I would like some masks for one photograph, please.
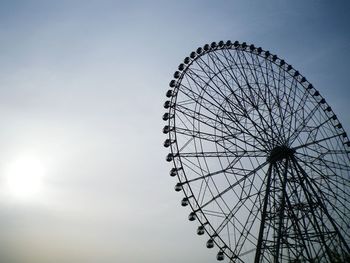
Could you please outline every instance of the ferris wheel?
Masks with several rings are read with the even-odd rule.
[[[350,143],[347,135],[331,107],[310,82],[289,64],[270,52],[245,43],[220,41],[205,45],[190,53],[178,67],[166,93],[163,133],[167,136],[163,145],[171,150],[165,160],[173,164],[169,174],[177,179],[175,190],[183,193],[182,206],[188,206],[192,209],[187,219],[197,222],[197,234],[209,236],[205,246],[218,249],[217,260],[235,262],[350,262]]]

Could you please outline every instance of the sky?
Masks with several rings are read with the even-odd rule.
[[[164,124],[161,118],[168,84],[179,63],[194,49],[212,41],[229,40],[251,43],[283,58],[308,79],[332,107],[346,130],[350,130],[349,100],[350,52],[350,5],[348,1],[311,0],[307,1],[267,0],[230,1],[226,0],[130,1],[67,1],[5,1],[0,2],[0,116],[2,121],[0,135],[0,261],[6,263],[75,263],[198,262],[208,263],[215,261],[216,249],[209,250],[204,246],[208,236],[196,236],[197,223],[187,221],[189,209],[180,206],[181,194],[174,191],[175,179],[169,176],[170,165],[164,160],[168,151],[161,146],[165,138],[161,131]]]

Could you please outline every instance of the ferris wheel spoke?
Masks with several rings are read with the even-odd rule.
[[[258,213],[253,214],[253,212],[254,211],[250,210],[247,218],[246,218],[244,226],[243,226],[239,236],[234,250],[234,254],[239,255],[241,255],[243,247],[246,245],[251,245],[253,246],[256,242],[256,237],[255,237],[251,235],[250,234],[251,231],[258,214]]]
[[[260,96],[261,87],[258,75],[257,75],[259,71],[256,69],[260,68],[264,68],[263,67],[260,62],[259,58],[254,56],[250,53],[250,57],[252,64],[252,66],[250,64],[247,58],[245,53],[243,53],[243,56],[250,71],[250,73],[253,77],[256,85],[257,85],[258,89],[254,89],[256,96],[262,100],[267,108],[268,108],[268,112],[270,117],[271,124],[270,125],[271,127],[275,127],[273,128],[278,131],[279,138],[283,138],[283,136],[281,132],[281,128],[279,128],[280,124],[278,125],[275,120],[275,119],[272,115],[272,110],[273,104],[277,105],[278,99],[272,91],[271,93],[270,85],[269,80],[268,82],[264,75],[261,71],[261,78],[262,78],[264,82],[262,85],[265,85],[265,89],[267,93],[264,98],[261,94]],[[277,87],[276,82],[275,73],[270,61],[269,66],[270,64],[270,72],[271,72],[273,76],[272,78],[274,87]],[[275,101],[272,104],[271,100],[269,104],[266,99],[271,99],[271,97]],[[278,107],[279,113],[280,117],[281,115],[281,107]],[[266,72],[266,77],[268,77],[270,73]],[[266,62],[266,68],[267,66],[267,60]],[[254,70],[252,67],[253,65],[254,66]]]
[[[238,220],[234,222],[236,223],[234,225],[233,223],[229,221],[225,222],[226,223],[223,227],[222,229],[214,229],[214,234],[219,235],[222,231],[224,229],[227,227],[231,227],[235,229],[235,230],[242,229],[242,230],[238,231],[241,233],[234,243],[234,245],[235,249],[234,249],[233,253],[239,257],[240,251],[244,244],[248,245],[246,243],[247,240],[252,246],[255,242],[251,239],[252,237],[248,235],[250,230],[251,230],[251,226],[249,226],[249,220],[248,220],[243,224]],[[219,216],[225,220],[225,219],[229,215],[223,215],[225,216]],[[227,224],[232,223],[230,225]],[[233,242],[230,240],[229,238],[230,242]]]
[[[195,138],[196,137],[192,136],[186,139],[188,140],[182,144],[180,148],[179,147],[179,143],[177,146],[177,152],[182,152],[184,148],[185,149]],[[187,129],[187,126],[182,119],[182,118],[179,117],[180,120]],[[170,143],[172,143],[176,142],[176,138],[175,140],[172,140],[174,141]],[[188,119],[187,116],[186,117],[185,115],[186,119]]]
[[[203,177],[202,173],[206,174],[209,173],[208,170],[204,170],[201,166],[198,165],[192,160],[184,157],[182,163],[185,166],[189,169],[190,169],[193,171],[196,171],[193,168],[191,169],[191,165],[192,166],[196,168],[200,170],[198,171],[201,171],[201,173],[197,172],[195,173],[201,177]]]
[[[288,133],[291,128],[290,125],[289,127],[290,121],[287,119],[291,118],[292,113],[290,111],[291,108],[290,103],[290,89],[293,87],[288,88],[287,92],[286,89],[286,85],[291,86],[286,82],[288,81],[285,75],[286,74],[284,71],[283,76],[283,84],[282,84],[284,88],[283,89],[280,101],[280,103],[284,103],[281,105],[280,104],[281,112],[281,123],[283,123],[284,133],[286,137]]]
[[[292,239],[294,241],[299,239],[303,247],[308,247],[308,250],[304,251],[306,254],[306,259],[304,254],[303,258],[306,260],[313,260],[310,253],[317,254],[317,252],[313,244],[315,238],[319,238],[320,228],[318,232],[313,232],[317,227],[316,225],[318,220],[322,220],[322,217],[315,212],[313,215],[304,212],[305,207],[309,207],[311,209],[315,209],[315,203],[310,199],[306,202],[299,197],[308,195],[308,193],[304,193],[300,185],[300,180],[296,179],[294,175],[293,170],[290,170],[288,175],[293,177],[293,181],[289,178],[287,182],[287,188],[290,194],[285,191],[287,210],[288,213],[294,215],[290,217],[292,221],[291,224],[294,230],[294,234],[287,237]],[[295,209],[299,214],[299,220],[295,213]],[[294,204],[292,204],[290,198],[293,200]],[[302,231],[299,225],[300,225],[303,229]],[[297,247],[294,248],[297,250]]]
[[[174,131],[179,134],[183,135],[187,137],[195,137],[206,140],[210,141],[215,142],[219,139],[223,140],[227,140],[235,138],[238,134],[238,131],[236,134],[228,135],[221,135],[213,134],[208,132],[204,132],[197,129],[189,129],[188,127],[184,128],[177,127],[176,126]],[[224,131],[220,130],[218,130],[222,132]]]
[[[208,172],[204,171],[204,174],[199,173],[195,173],[200,176],[185,180],[182,184],[190,184],[196,181],[201,180],[205,180],[209,178],[213,179],[213,176],[221,174],[227,174],[225,173],[231,174],[235,176],[239,176],[241,177],[240,182],[237,182],[236,185],[231,185],[230,183],[230,187],[234,187],[238,185],[244,181],[244,177],[251,174],[253,172],[250,170],[239,169],[234,169],[234,165],[238,163],[239,162],[241,158],[236,158],[231,161],[227,167],[217,171],[213,172]],[[204,182],[208,183],[208,180]],[[241,173],[238,172],[240,171]]]
[[[213,129],[219,131],[229,137],[234,137],[235,135],[226,131],[222,130],[221,129],[217,127],[215,120],[207,116],[194,117],[190,114],[194,112],[193,111],[188,109],[182,109],[178,108],[176,115],[181,121],[183,124],[185,128],[181,128],[181,132],[186,134],[187,136],[188,132],[198,133],[198,129],[192,121],[195,120],[199,123],[203,125]],[[191,130],[182,119],[183,116],[191,125]],[[188,131],[187,133],[184,131]],[[192,119],[191,121],[189,120]],[[177,129],[179,128],[174,128]],[[238,132],[237,130],[236,133]]]
[[[346,220],[346,217],[343,216],[344,211],[340,211],[338,206],[334,206],[330,200],[336,198],[336,201],[341,204],[341,207],[346,210],[345,214],[350,214],[350,207],[346,207],[344,202],[350,198],[350,193],[343,190],[340,186],[346,186],[350,187],[350,181],[345,178],[341,178],[342,182],[337,181],[338,175],[334,174],[333,178],[329,176],[326,176],[318,170],[316,170],[314,166],[307,163],[305,163],[306,166],[316,173],[320,175],[323,180],[322,181],[318,180],[310,180],[317,188],[324,191],[319,191],[319,194],[323,196],[322,199],[326,201],[328,205],[332,207],[333,211],[335,211],[341,220]],[[344,221],[345,225],[347,223]],[[297,158],[297,160],[301,160]]]
[[[242,118],[247,115],[246,114],[245,112],[241,112],[241,108],[240,108],[234,107],[236,108],[231,108],[231,111],[234,112],[235,112],[235,117],[238,116],[241,118]],[[220,88],[215,84],[215,87],[212,87],[211,85],[205,84],[213,90],[218,89]],[[227,102],[227,98],[224,95],[219,92],[218,95],[219,95],[221,99],[225,99]],[[232,118],[232,114],[228,114],[229,119]],[[208,92],[207,93],[208,95],[213,98],[212,96],[213,95]],[[224,108],[223,111],[225,113],[229,113],[231,112],[227,112]],[[239,120],[237,119],[234,120],[237,122],[239,122]],[[222,107],[222,106],[218,101],[219,106]],[[232,107],[231,103],[230,106],[231,107]]]
[[[307,138],[301,142],[300,147],[301,147],[308,144],[308,141],[313,140],[309,143],[313,144],[316,140],[317,141],[315,137],[313,138],[310,136],[315,136],[315,133],[319,130],[323,129],[327,129],[328,128],[324,125],[332,125],[328,123],[330,121],[334,118],[332,117],[327,117],[324,121],[315,126],[310,126],[306,127],[302,130],[299,132],[307,132],[309,133]],[[336,133],[337,134],[333,135],[334,137],[341,136],[346,137],[346,133],[345,132],[340,134]],[[298,136],[297,135],[296,140],[300,141],[301,138]],[[329,137],[330,140],[333,137]],[[328,132],[326,135],[328,136]],[[329,138],[327,137],[326,137],[324,138]],[[326,127],[323,127],[324,126]]]
[[[222,106],[212,95],[205,91],[205,92],[215,103],[215,104],[201,97],[204,97],[192,91],[194,90],[190,89],[189,89],[185,86],[183,86],[184,88],[190,92],[190,94],[194,94],[196,97],[193,98],[197,103],[203,107],[214,116],[220,118],[217,114],[217,113],[212,112],[212,110],[207,107],[207,105],[212,106],[218,108],[216,107],[222,108]],[[235,122],[236,124],[241,122],[237,118],[237,111],[234,116],[235,119],[234,120],[230,119],[232,118],[232,115],[228,114],[230,120]],[[204,100],[206,104],[201,103],[197,98],[201,98],[201,100]],[[242,125],[238,125],[241,129],[239,130],[244,130]],[[190,95],[186,92],[184,92],[185,97]],[[221,110],[225,113],[227,113],[228,112],[224,109]],[[242,117],[244,116],[243,114]]]
[[[275,119],[279,119],[279,122],[275,124],[277,125],[275,126],[280,126],[280,132],[281,136],[283,139],[283,144],[286,144],[287,142],[287,138],[286,140],[287,131],[291,128],[289,127],[288,127],[286,119],[286,113],[283,109],[282,103],[285,102],[280,98],[276,98],[277,102],[276,103],[278,110],[279,111],[275,113],[276,115]],[[279,86],[276,84],[281,82],[280,81],[279,79],[277,83],[276,83],[274,78],[275,85]],[[276,96],[279,96],[279,94],[276,94]]]
[[[207,192],[211,192],[209,193],[212,194],[212,191],[210,187],[209,186],[209,180],[213,178],[210,176],[206,176],[209,172],[204,172],[202,171],[200,175],[199,173],[199,177],[202,178],[200,185],[200,188],[198,192],[197,199],[197,204],[200,203],[202,203],[205,196]],[[186,183],[190,186],[192,182],[198,181],[196,180],[190,181],[186,176],[186,181],[182,183]],[[221,207],[218,203],[218,206],[221,210]],[[201,197],[202,194],[202,199]],[[209,169],[207,170],[209,171]],[[214,177],[214,174],[213,175]],[[198,201],[199,200],[201,201]]]
[[[217,130],[229,136],[227,138],[231,137],[236,139],[237,140],[254,148],[258,148],[258,146],[249,143],[248,140],[243,140],[236,136],[241,135],[246,133],[250,135],[249,136],[255,137],[255,136],[247,132],[247,130],[243,130],[242,128],[237,128],[230,126],[225,122],[221,122],[224,127],[225,127],[227,131],[231,131],[231,133],[227,133],[227,132],[223,130],[218,128],[216,124],[217,124],[217,120],[216,120],[205,115],[197,114],[192,110],[184,107],[179,107],[184,109],[178,111],[190,117],[199,121],[205,125],[209,126],[215,130]],[[217,119],[223,118],[216,115]],[[200,119],[200,117],[204,117],[204,120]],[[232,131],[237,131],[233,135]],[[199,105],[203,106],[204,108],[206,107],[201,104]],[[211,112],[213,115],[215,114]],[[210,111],[209,109],[206,110]],[[260,150],[262,150],[261,147]],[[196,117],[193,116],[198,116]],[[225,119],[220,119],[223,120]]]
[[[188,99],[180,101],[179,100],[175,103],[178,105],[184,106],[193,105],[196,103],[192,98],[188,98]]]
[[[231,181],[227,178],[226,174],[232,174],[236,179],[237,177],[238,176],[245,176],[243,175],[247,173],[245,172],[240,174],[239,171],[234,171],[232,167],[232,171],[226,171],[223,173],[227,180],[230,186],[232,184],[228,181]],[[251,184],[250,187],[249,193],[246,194],[248,195],[252,195],[250,194],[252,187],[255,188],[255,186]],[[237,198],[242,199],[242,197],[239,197],[235,191],[234,194],[235,194]],[[239,159],[238,159],[235,162],[236,164]],[[202,200],[202,205],[203,203],[203,198]],[[248,180],[250,180],[249,178],[248,176]],[[242,185],[242,189],[244,188]],[[212,195],[213,196],[214,196],[213,192]],[[225,200],[223,199],[222,199],[223,201]],[[214,181],[213,182],[215,185]],[[219,192],[218,190],[217,192]]]
[[[191,125],[194,129],[194,124],[192,122],[189,118],[189,115],[187,114],[182,114],[182,115],[177,112],[176,111],[175,115],[180,121],[184,128],[181,129],[185,129],[189,130],[188,124],[189,125]],[[173,131],[175,127],[175,130],[177,126],[174,125]],[[178,123],[177,125],[179,125]]]
[[[256,193],[248,195],[239,199],[239,200],[235,205],[225,217],[221,223],[214,232],[220,234],[223,229],[230,223],[232,219],[235,219],[236,224],[238,224],[243,231],[238,231],[241,233],[239,237],[235,242],[235,249],[233,253],[239,256],[241,254],[241,250],[246,243],[247,239],[252,246],[255,242],[250,238],[254,238],[253,236],[249,237],[249,234],[257,216],[257,211],[260,209],[257,205],[260,191],[263,185],[261,183],[260,189]],[[249,211],[250,211],[246,220],[246,224],[244,226],[236,216],[236,214],[239,210],[243,206]],[[253,201],[253,207],[258,208],[254,215],[253,213],[253,209],[249,209],[249,207],[244,203],[254,197],[256,198]],[[235,229],[238,227],[234,224],[232,224]],[[253,215],[254,218],[252,219],[249,218]],[[248,226],[248,222],[250,222],[250,226]]]
[[[302,227],[307,230],[307,225],[305,221],[305,217],[301,215],[301,216],[296,213],[295,210],[294,206],[292,205],[290,197],[287,192],[286,187],[282,190],[284,191],[284,195],[287,197],[286,200],[287,209],[291,217],[293,231],[297,234],[294,235],[300,239],[303,246],[303,247],[307,247],[310,248],[305,250],[306,256],[306,260],[307,260],[311,261],[312,259],[310,252],[312,250],[307,242],[307,240],[311,239],[307,231],[303,232]],[[294,191],[295,193],[295,186],[294,188],[292,184],[287,188],[293,188],[292,192]]]
[[[180,113],[188,118],[194,119],[195,120],[199,122],[203,125],[210,127],[216,130],[218,130],[225,134],[229,136],[233,136],[233,134],[228,132],[231,131],[235,131],[235,133],[242,131],[226,123],[224,125],[226,129],[226,131],[219,129],[217,120],[210,117],[209,116],[197,113],[194,110],[187,108],[177,106],[176,108],[178,117],[180,116],[179,112]],[[193,127],[196,131],[197,129],[193,124],[192,127],[192,129]]]
[[[324,176],[317,171],[314,170],[314,168],[309,166],[310,169],[315,172],[320,174],[320,178],[322,178],[322,181],[318,180],[313,180],[313,183],[318,185],[319,189],[323,190],[320,194],[323,198],[332,208],[338,215],[341,220],[346,220],[342,214],[346,214],[350,213],[350,209],[345,206],[345,201],[350,199],[349,193],[345,192],[342,188],[339,188],[339,182],[331,179],[329,177],[325,178],[324,177]],[[333,205],[334,199],[335,199],[337,204],[341,206],[344,211],[339,211],[340,207],[334,206]]]
[[[326,257],[328,250],[329,252],[329,247],[327,243],[325,238],[323,237],[326,233],[327,229],[321,229],[320,224],[323,225],[324,223],[322,218],[313,210],[309,213],[303,213],[302,219],[304,226],[304,232],[299,236],[290,236],[290,238],[296,239],[300,238],[304,239],[307,244],[308,251],[315,257],[310,259],[313,260],[318,257]],[[304,204],[312,209],[314,209],[315,204],[314,201],[313,202],[306,191],[307,201]],[[317,246],[321,246],[321,249],[317,248]],[[328,234],[329,236],[329,231]]]
[[[297,195],[298,203],[311,208],[307,213],[303,213],[303,218],[307,220],[308,224],[305,229],[306,234],[307,232],[307,237],[306,241],[310,244],[310,246],[314,247],[314,243],[313,239],[316,239],[322,246],[324,251],[319,253],[324,254],[328,252],[329,248],[324,237],[329,229],[324,225],[325,223],[323,218],[318,213],[317,208],[318,204],[314,197],[307,188],[304,183],[304,179],[300,173],[300,172],[296,167],[294,162],[292,161],[295,173],[301,186],[303,195],[306,200],[301,200]],[[323,225],[322,229],[319,224]]]
[[[314,203],[311,203],[307,200],[302,199],[302,195],[304,198],[307,193],[304,194],[302,188],[300,191],[300,186],[299,179],[295,178],[297,177],[294,170],[290,170],[290,174],[294,179],[289,181],[291,194],[287,201],[289,205],[290,211],[294,214],[296,219],[297,233],[293,235],[289,235],[289,237],[295,239],[293,240],[301,239],[304,246],[302,247],[308,248],[306,251],[307,256],[307,260],[313,260],[312,255],[316,255],[319,253],[316,249],[312,242],[315,237],[318,238],[318,236],[311,232],[315,230],[315,219],[309,214],[310,209],[314,209]],[[291,203],[293,200],[293,204]],[[311,208],[309,209],[305,207]]]
[[[291,133],[293,132],[296,126],[297,117],[296,116],[297,112],[294,110],[296,98],[297,87],[297,83],[295,79],[292,79],[288,93],[286,99],[285,111],[284,116],[289,118],[290,119],[285,119],[286,122],[288,120],[287,125],[286,137],[289,138]],[[293,124],[293,120],[294,122],[294,127]]]
[[[323,157],[331,155],[331,156],[335,156],[340,155],[345,156],[350,153],[349,152],[344,150],[338,149],[326,149],[328,148],[323,145],[318,145],[318,148],[314,148],[312,149],[308,148],[309,151],[318,151],[317,159],[318,158],[323,158]]]
[[[301,98],[299,95],[299,98],[295,100],[298,101],[294,111],[296,114],[300,113],[303,115],[299,117],[301,118],[299,119],[304,119],[304,113],[305,107],[307,104],[307,102],[310,98],[311,94],[304,89],[301,95]],[[296,93],[298,90],[296,84],[294,88]]]
[[[243,64],[241,57],[244,57],[246,64],[250,71],[250,72],[254,79],[259,91],[264,90],[265,94],[258,93],[257,94],[255,89],[253,89],[249,83],[248,85],[252,91],[253,90],[258,98],[260,97],[261,99],[264,103],[268,110],[267,113],[269,114],[271,123],[268,123],[265,116],[262,116],[261,111],[261,109],[259,109],[258,105],[254,105],[254,101],[251,101],[251,103],[256,110],[258,114],[261,121],[267,125],[267,130],[271,130],[275,132],[277,131],[280,135],[274,138],[274,139],[279,141],[280,145],[282,142],[279,140],[281,139],[281,135],[273,118],[271,112],[272,112],[270,107],[267,102],[267,99],[271,98],[271,96],[273,96],[269,91],[269,85],[267,81],[268,74],[266,71],[264,74],[263,69],[264,68],[260,63],[259,66],[261,69],[261,78],[263,81],[266,88],[262,90],[259,85],[259,82],[256,75],[257,72],[253,73],[244,52],[238,52],[237,54],[241,64]],[[245,79],[248,84],[249,82],[248,76],[245,70],[245,67],[240,67],[243,69],[239,70],[243,73]],[[265,77],[266,74],[266,78]]]
[[[218,152],[219,151],[213,152],[179,152],[179,156],[181,157],[188,158],[215,158],[226,157],[231,158],[229,157],[241,158],[246,156],[251,157],[265,157],[266,159],[266,154],[265,152],[255,151],[249,151],[246,150],[242,151],[238,151],[232,152],[228,151]]]
[[[247,210],[252,211],[254,211],[245,204],[247,200],[251,200],[254,196],[255,198],[252,202],[252,206],[258,209],[259,209],[258,203],[257,201],[261,192],[261,190],[263,185],[262,183],[259,189],[256,189],[254,185],[253,180],[249,182],[249,189],[247,193],[242,185],[242,189],[241,194],[239,197],[235,192],[236,197],[238,198],[238,202],[235,203],[235,205],[225,217],[225,218],[218,227],[215,231],[216,233],[220,233],[230,221],[233,218],[235,218],[236,214],[243,205]],[[252,188],[255,188],[256,192],[252,193],[250,192],[252,192]],[[246,196],[243,196],[243,192],[244,194]],[[246,179],[249,180],[249,178]]]
[[[242,89],[242,84],[241,84],[233,70],[229,70],[228,73],[232,79],[233,79],[243,95],[242,97],[245,97],[254,108],[257,109],[257,107],[252,101],[249,95],[245,93],[243,87]],[[259,125],[256,121],[252,120],[246,110],[244,111],[247,113],[247,117],[254,125],[260,132],[266,135],[266,137],[270,137],[271,140],[272,138],[271,134],[268,134],[264,128]],[[244,70],[241,70],[238,66],[236,61],[233,61],[244,78],[245,79],[245,83],[249,84],[249,82],[245,74]],[[241,103],[241,101],[233,91],[233,95],[240,106],[240,107],[245,108]],[[225,65],[215,53],[214,55],[219,62],[224,66]],[[260,116],[260,120],[263,122],[266,120]],[[229,87],[230,84],[226,81],[226,85]],[[258,114],[259,116],[260,112],[257,110],[255,110]],[[215,63],[216,67],[219,67],[216,65]],[[222,74],[220,70],[219,72]]]
[[[321,158],[320,159],[321,155],[317,156],[313,156],[306,154],[302,153],[298,153],[297,156],[301,156],[300,157],[296,157],[301,161],[303,161],[308,163],[314,167],[322,167],[327,168],[327,170],[332,172],[332,175],[336,176],[337,174],[335,170],[332,169],[335,169],[342,170],[348,172],[350,172],[350,167],[345,164],[339,163],[337,163],[333,161],[324,159],[325,158]],[[304,157],[304,161],[300,158],[303,157]],[[330,174],[327,175],[330,176]]]
[[[318,144],[324,141],[325,141],[335,138],[342,136],[344,136],[344,133],[340,134],[337,134],[324,138],[317,140],[307,143],[300,145],[297,146],[292,148],[292,149],[297,150],[301,148],[307,147],[314,144]]]
[[[338,183],[337,181],[333,181],[338,179],[339,174],[332,168],[328,166],[324,166],[326,169],[327,167],[327,173],[323,169],[317,168],[321,165],[319,164],[316,165],[312,162],[306,162],[302,160],[298,157],[295,157],[298,161],[303,163],[306,167],[310,168],[315,174],[319,175],[319,177],[316,177],[314,174],[312,177],[313,181],[317,181],[318,178],[322,179],[326,181]],[[349,183],[349,180],[345,179],[347,178],[342,178],[344,184],[345,182]]]
[[[215,73],[215,75],[210,77],[206,72],[208,80],[207,81],[201,76],[197,75],[197,73],[192,70],[189,70],[189,76],[196,86],[198,86],[202,88],[203,92],[215,101],[217,107],[222,108],[222,104],[217,100],[221,100],[226,101],[227,97],[221,91],[219,85],[214,82],[212,82],[212,78],[217,76],[222,83],[223,84],[227,84],[218,76],[219,74],[220,73]],[[240,115],[245,117],[245,113],[244,108],[234,106],[231,110],[235,112],[235,113]],[[204,84],[202,85],[198,82],[198,79]],[[216,98],[215,99],[214,95],[218,95],[220,97]],[[224,113],[227,112],[224,108],[223,110]],[[197,62],[198,66],[202,67],[201,66],[201,65]],[[225,86],[229,89],[230,89],[230,86]],[[228,115],[228,117],[233,117],[232,115]],[[213,83],[213,85],[209,84]],[[209,88],[208,90],[205,88]],[[231,92],[233,92],[232,89]]]
[[[297,138],[301,131],[303,131],[303,130],[314,115],[319,109],[318,105],[316,105],[306,117],[305,116],[301,123],[295,130],[293,133],[289,134],[288,138],[288,142],[289,141],[291,145],[292,144],[296,138]]]
[[[214,201],[218,198],[219,198],[232,189],[240,184],[250,176],[256,173],[268,164],[268,163],[266,160],[265,162],[261,164],[256,168],[252,170],[248,173],[243,176],[239,179],[233,184],[232,184],[228,187],[216,195],[214,196],[208,201],[201,206],[202,208],[205,207]]]
[[[288,95],[286,90],[289,85],[287,84],[288,78],[288,76],[286,76],[286,72],[281,68],[279,68],[278,81],[278,87],[277,91],[280,98],[279,102],[280,116],[281,128],[284,132],[285,136],[287,135],[287,131],[288,127],[286,127],[287,121],[286,122],[286,118],[287,111],[284,109],[287,109],[288,101],[287,97]]]
[[[227,81],[222,75],[222,71],[220,71],[217,73],[213,72],[220,81],[221,83],[225,85],[225,87],[229,89],[230,90],[232,94],[231,95],[235,97],[236,101],[237,102],[239,106],[238,108],[239,110],[243,110],[243,116],[250,120],[251,123],[262,133],[264,133],[264,130],[260,127],[252,120],[247,112],[245,107],[242,105],[241,101],[245,101],[244,100],[243,98],[238,98],[236,94],[232,89]],[[229,73],[236,84],[240,89],[241,87],[241,86],[238,80],[234,76]],[[219,91],[221,93],[220,89],[221,88],[216,85],[217,91]],[[215,62],[214,62],[213,58],[211,58],[215,66],[216,68],[217,66]],[[267,142],[266,140],[265,138],[264,142],[265,146]],[[231,102],[229,107],[233,106]],[[219,75],[220,74],[223,78],[220,78]],[[237,110],[236,106],[233,110]],[[222,94],[223,98],[225,98],[224,94],[223,96]],[[228,101],[227,98],[226,101]],[[264,134],[267,135],[269,134]]]
[[[285,140],[284,136],[281,131],[284,131],[286,120],[287,107],[285,107],[285,111],[282,110],[281,102],[284,102],[283,97],[288,96],[284,90],[281,97],[281,91],[280,84],[283,79],[283,86],[285,90],[286,80],[285,71],[283,71],[279,68],[277,77],[272,65],[272,61],[265,61],[266,66],[262,67],[259,57],[254,58],[251,53],[252,60],[256,65],[256,61],[258,61],[258,65],[266,70],[266,77],[265,79],[263,72],[262,75],[265,87],[270,87],[271,79],[273,84],[274,89],[268,88],[265,89],[268,94],[269,95],[265,94],[265,96],[268,99],[274,98],[275,100],[273,104],[277,107],[278,111],[275,118],[271,115],[271,118],[274,123],[274,129],[278,129],[279,136]],[[281,81],[281,72],[284,72],[283,77]],[[269,77],[269,72],[273,75],[270,79]],[[276,123],[275,119],[280,120],[280,122]],[[270,113],[271,113],[273,108],[269,108]],[[272,104],[271,100],[269,104]],[[277,79],[277,84],[276,82]]]
[[[242,206],[245,206],[245,208],[248,208],[245,204],[246,201],[253,197],[256,197],[254,198],[258,199],[258,193],[254,193],[256,194],[249,195],[244,198],[239,199],[237,203],[235,203],[235,206],[230,210],[228,214],[225,214],[224,218],[223,216],[223,220],[220,224],[215,230],[215,232],[219,234],[230,222],[231,219],[237,219],[236,216],[236,214]],[[242,227],[243,227],[242,223],[238,221],[237,220],[237,224],[238,224]]]
[[[305,171],[300,165],[294,157],[292,157],[292,161],[294,164],[295,168],[303,177],[305,181],[309,187],[311,191],[321,208],[323,213],[325,214],[328,221],[329,221],[337,235],[341,241],[343,246],[345,247],[348,252],[349,254],[350,252],[350,248],[343,236],[339,230],[339,226],[330,215],[325,205],[321,200],[319,196],[320,190],[317,186],[317,185],[311,183],[308,178],[309,178],[308,174]],[[301,182],[301,184],[304,189],[305,187],[304,192],[307,191],[305,186],[303,182]],[[317,188],[315,190],[314,186],[315,187]]]
[[[191,142],[195,138],[201,140],[202,140],[215,144],[228,152],[228,153],[233,154],[238,150],[238,151],[250,153],[251,152],[256,153],[267,154],[265,150],[258,149],[255,151],[249,151],[244,148],[237,143],[238,142],[230,141],[230,140],[234,139],[238,141],[239,142],[243,142],[243,139],[239,139],[235,133],[231,136],[225,136],[207,133],[196,130],[192,130],[180,128],[175,128],[175,132],[187,136],[183,138],[188,138],[187,142]],[[230,142],[230,147],[228,147],[224,144],[221,142]],[[179,151],[180,152],[185,148],[183,145]],[[252,148],[256,148],[253,144],[249,144]],[[188,145],[185,142],[184,145]]]
[[[212,196],[214,195],[213,190],[216,192],[219,192],[219,190],[215,182],[215,181],[212,176],[203,181],[206,183],[206,186]],[[215,200],[215,202],[217,206],[220,210],[222,214],[225,214],[225,212],[221,204],[217,201],[219,200]],[[229,205],[227,203],[224,199],[221,199],[221,200],[223,204],[226,208],[227,209],[229,209]],[[215,189],[212,190],[211,186],[210,188],[209,185],[209,180]]]
[[[254,77],[255,75],[255,81],[258,86],[258,89],[254,89],[257,95],[262,94],[260,96],[265,105],[267,109],[267,113],[269,116],[270,122],[271,123],[267,125],[273,130],[278,133],[278,141],[281,145],[284,142],[280,140],[284,139],[283,138],[281,131],[280,125],[276,123],[275,118],[272,114],[274,105],[277,105],[278,97],[271,91],[275,91],[277,88],[275,81],[274,70],[271,64],[271,62],[265,61],[265,67],[261,63],[259,57],[254,57],[250,54],[254,67],[255,65],[255,70],[252,69],[248,62],[247,64]],[[259,86],[259,79],[264,80]],[[280,114],[281,116],[281,107],[278,107]],[[272,76],[272,83],[270,80],[270,73]],[[257,76],[258,72],[261,76],[260,78]],[[243,52],[243,57],[246,58],[246,56]],[[261,120],[266,120],[263,116]],[[258,67],[261,70],[257,70]],[[265,87],[267,88],[260,88]],[[268,71],[269,68],[269,73]]]
[[[217,124],[216,120],[213,119],[207,116],[204,116],[200,115],[196,117],[192,117],[194,116],[194,111],[190,109],[179,107],[178,106],[176,115],[183,123],[181,116],[178,114],[181,113],[188,121],[189,119],[187,118],[193,118],[191,119],[196,120],[206,126],[210,127],[227,135],[228,136],[227,138],[231,137],[240,142],[250,146],[250,147],[255,148],[261,151],[263,151],[263,149],[258,148],[258,146],[249,142],[249,140],[244,139],[237,137],[240,136],[244,136],[244,131],[238,130],[237,130],[233,127],[228,126],[228,124],[224,124],[227,131],[229,130],[233,131],[236,130],[236,134],[231,133],[227,133],[227,132],[218,128],[216,124]],[[197,128],[192,124],[193,129],[197,131]],[[236,143],[237,146],[243,150],[244,150],[240,145],[239,147]],[[190,130],[186,125],[185,125],[188,130]]]
[[[226,217],[228,215],[224,212],[220,211],[220,212],[207,209],[204,209],[200,211],[207,216],[211,216],[216,217],[221,219]]]
[[[186,85],[182,84],[183,91],[182,89],[178,92],[182,92],[186,97],[192,98],[195,103],[203,107],[214,116],[217,116],[218,112],[217,108],[222,108],[222,104],[218,100],[222,98],[215,98],[214,95],[203,89],[203,95],[194,91],[192,87],[187,87]],[[234,117],[228,114],[228,112],[223,109],[223,113],[225,113],[226,114],[228,119],[233,117],[236,118],[240,116],[243,117],[244,115],[239,113],[239,109],[236,109],[236,113]],[[200,85],[195,82],[194,78],[190,76],[189,78],[190,78],[194,81],[195,85]],[[204,95],[208,95],[208,99],[204,97]]]
[[[235,227],[237,232],[239,233],[237,237],[235,237],[235,244],[233,252],[233,254],[240,258],[249,252],[241,250],[245,247],[253,247],[256,241],[256,238],[252,235],[250,233],[254,224],[256,216],[258,215],[252,213],[252,211],[249,211],[245,221],[243,225],[236,217],[234,228]]]
[[[175,128],[175,132],[176,132],[189,138],[195,138],[206,141],[214,143],[217,143],[223,148],[229,150],[229,148],[227,148],[222,144],[219,143],[220,141],[224,141],[232,139],[233,139],[237,136],[234,134],[226,136],[208,133],[197,130],[193,130],[181,128]],[[235,145],[235,146],[240,147],[242,146]],[[244,148],[240,148],[243,150],[244,150]]]
[[[197,177],[194,178],[190,179],[182,183],[186,183],[189,184],[196,181],[205,179],[213,176],[216,175],[224,173],[228,173],[230,169],[232,169],[235,164],[240,160],[240,158],[236,158],[232,160],[226,168],[218,170],[219,171],[212,172],[208,172],[206,171],[204,175],[202,174],[197,174],[201,176]]]

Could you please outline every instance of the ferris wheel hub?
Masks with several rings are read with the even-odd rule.
[[[272,149],[270,154],[267,158],[267,162],[268,161],[271,163],[275,163],[282,160],[293,156],[295,152],[295,150],[288,147],[288,146],[283,145],[281,146],[276,146],[276,147]]]

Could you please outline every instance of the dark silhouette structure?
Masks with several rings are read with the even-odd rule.
[[[163,145],[171,149],[165,160],[174,164],[169,175],[179,178],[174,190],[183,192],[182,206],[190,206],[191,210],[188,219],[199,223],[197,234],[210,236],[206,246],[210,248],[218,247],[217,259],[235,262],[349,262],[350,248],[350,142],[341,124],[328,103],[305,77],[282,59],[259,47],[237,42],[221,41],[205,45],[190,53],[179,66],[167,92],[164,107],[167,111],[162,117],[166,123],[162,132],[168,136]]]

